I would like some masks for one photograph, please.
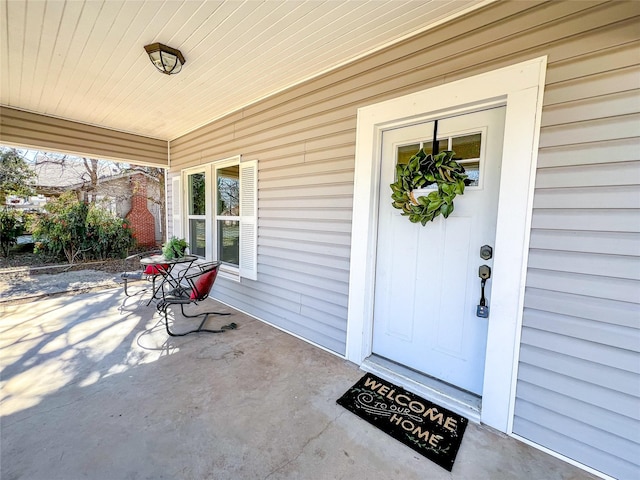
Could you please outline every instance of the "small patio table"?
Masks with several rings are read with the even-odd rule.
[[[184,288],[181,283],[191,266],[199,258],[194,255],[187,255],[177,258],[168,259],[163,255],[154,255],[140,259],[140,263],[145,267],[150,266],[155,267],[162,277],[162,281],[157,285],[152,295],[152,299],[159,299],[158,292],[162,292],[162,298],[164,298],[164,287],[168,284],[176,291],[180,292]],[[187,267],[179,270],[174,274],[174,267],[179,264]]]

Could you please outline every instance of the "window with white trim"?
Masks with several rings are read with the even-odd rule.
[[[223,262],[223,264],[239,268],[240,264],[239,252],[240,232],[240,187],[239,164],[225,166],[215,166],[216,190],[216,202],[215,227],[217,234],[217,259]]]
[[[187,241],[189,244],[191,254],[202,257],[206,257],[206,225],[207,221],[206,210],[206,186],[207,176],[205,170],[186,174],[187,210]]]
[[[182,225],[191,253],[208,260],[218,260],[222,262],[221,274],[234,279],[246,278],[257,280],[257,160],[241,161],[241,156],[236,156],[182,171],[182,190],[184,194],[182,201],[184,208]],[[180,211],[180,197],[179,192],[174,198],[174,212]]]

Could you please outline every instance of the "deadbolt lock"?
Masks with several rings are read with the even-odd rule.
[[[488,245],[483,245],[480,249],[480,257],[484,260],[488,260],[492,258],[492,247]]]

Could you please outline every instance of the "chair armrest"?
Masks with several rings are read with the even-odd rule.
[[[139,271],[134,271],[136,272],[124,272],[120,274],[120,278],[124,281],[134,281],[143,280],[143,273]]]
[[[211,267],[215,266],[220,267],[220,266],[222,262],[220,261],[217,261],[213,262],[208,262],[196,264],[196,265],[200,270],[201,272]]]

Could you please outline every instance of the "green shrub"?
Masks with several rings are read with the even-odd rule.
[[[0,210],[0,251],[5,258],[8,257],[11,247],[16,244],[17,237],[22,234],[24,230],[24,226],[21,218],[16,211],[4,208],[6,209]]]
[[[102,259],[117,257],[124,257],[127,253],[134,243],[132,232],[128,220],[117,217],[109,211],[100,207],[94,205],[89,208],[86,223],[86,237],[85,246],[90,248],[91,258]]]
[[[40,254],[60,258],[64,257],[70,264],[78,260],[104,259],[118,257],[124,257],[135,242],[128,221],[121,219],[107,210],[95,205],[91,205],[78,201],[73,192],[68,192],[56,200],[47,204],[48,213],[40,217],[34,229],[35,251]]]

